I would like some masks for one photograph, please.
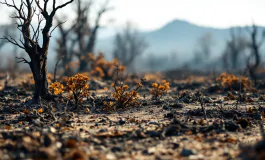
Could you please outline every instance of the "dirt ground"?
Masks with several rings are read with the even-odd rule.
[[[6,87],[2,79],[0,84],[0,159],[69,159],[83,160],[92,159],[114,160],[119,159],[125,160],[136,159],[142,160],[163,159],[163,160],[180,159],[204,160],[211,159],[265,159],[265,142],[262,135],[264,122],[264,107],[263,90],[240,92],[233,91],[232,94],[242,98],[232,100],[227,98],[228,92],[221,89],[219,84],[212,82],[185,80],[187,81],[171,80],[169,92],[160,99],[152,99],[149,91],[153,81],[146,81],[143,88],[139,91],[140,99],[140,105],[114,111],[104,111],[103,101],[110,100],[110,90],[103,89],[110,86],[111,81],[100,81],[90,82],[91,89],[89,97],[85,98],[83,104],[77,109],[73,110],[72,103],[43,101],[38,105],[26,105],[27,100],[31,98],[32,91],[27,90],[20,85],[21,78],[10,82]]]

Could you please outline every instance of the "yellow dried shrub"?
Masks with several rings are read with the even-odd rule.
[[[50,83],[49,89],[52,94],[58,95],[64,92],[64,85],[59,82],[55,82],[51,84]]]
[[[136,88],[131,90],[129,90],[129,86],[126,84],[124,84],[125,78],[123,81],[119,76],[119,66],[116,66],[117,77],[114,83],[111,84],[111,86],[114,90],[111,95],[116,100],[113,102],[106,102],[105,100],[104,105],[106,106],[105,109],[106,110],[108,111],[113,110],[124,108],[132,106],[136,106],[139,105],[138,96],[138,90],[143,86],[141,82],[137,82],[136,84]]]
[[[252,87],[252,83],[247,77],[239,76],[238,77],[233,74],[223,73],[215,80],[220,83],[221,83],[222,87],[226,89],[235,90],[239,90],[241,86],[242,91],[243,90],[246,90],[251,88]]]
[[[119,63],[117,59],[113,59],[112,61],[106,61],[104,56],[101,52],[98,56],[94,56],[94,54],[90,53],[88,56],[91,62],[91,70],[90,74],[93,76],[99,77],[103,79],[112,79],[114,77],[115,71],[115,65],[118,65]],[[126,67],[119,65],[120,72],[124,72],[126,71]]]
[[[165,80],[161,80],[163,81],[159,84],[157,83],[153,83],[152,85],[152,89],[151,87],[150,92],[152,95],[153,99],[157,99],[162,97],[165,93],[167,93],[170,88],[170,83]]]
[[[69,98],[74,100],[75,102],[76,107],[81,103],[83,102],[83,98],[87,97],[89,94],[89,88],[88,81],[91,79],[87,76],[85,76],[79,73],[75,75],[69,78],[68,77],[67,86],[67,90],[69,93]]]

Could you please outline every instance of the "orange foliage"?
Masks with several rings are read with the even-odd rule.
[[[161,78],[162,80],[164,76],[161,72],[158,72],[154,73],[145,73],[144,78],[145,79],[148,81],[153,81],[160,82],[161,80]]]
[[[89,93],[88,88],[89,90],[88,80],[90,80],[90,78],[79,73],[74,76],[69,78],[67,84],[67,91],[69,91],[69,98],[74,100],[77,107],[80,101],[81,103],[83,100],[83,98],[87,97]]]
[[[51,84],[49,88],[49,89],[51,93],[56,95],[60,94],[64,92],[64,85],[58,82],[55,82]]]
[[[151,93],[154,99],[158,99],[158,98],[162,97],[163,94],[167,93],[167,92],[170,88],[170,83],[165,80],[162,80],[161,84],[155,83],[152,84],[152,89],[150,89],[150,93]]]
[[[104,56],[101,52],[98,56],[94,56],[91,52],[88,56],[91,62],[91,70],[90,74],[94,76],[96,76],[105,79],[112,79],[114,77],[115,71],[115,65],[118,65],[119,63],[117,59],[113,59],[112,61],[106,61]],[[119,65],[120,72],[125,72],[126,70],[127,69],[123,66]]]
[[[106,102],[105,100],[104,105],[106,106],[105,110],[115,110],[118,108],[125,108],[131,106],[139,105],[138,98],[138,90],[143,86],[141,82],[137,82],[136,85],[136,89],[129,91],[129,86],[125,84],[124,83],[125,79],[124,78],[123,82],[119,76],[120,69],[119,71],[119,66],[116,66],[116,70],[117,76],[115,82],[111,84],[111,88],[112,86],[114,88],[114,92],[112,92],[112,96],[115,100],[115,102]]]
[[[220,83],[221,83],[221,85],[225,88],[229,88],[231,90],[238,90],[240,89],[240,85],[241,85],[241,89],[246,90],[246,89],[250,89],[252,86],[252,82],[246,77],[240,76],[238,77],[233,74],[223,73],[215,80]]]

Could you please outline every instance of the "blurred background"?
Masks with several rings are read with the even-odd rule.
[[[59,12],[54,21],[54,26],[60,25],[52,32],[52,39],[49,50],[48,63],[49,70],[53,71],[56,62],[61,59],[60,66],[64,67],[69,64],[77,62],[78,66],[76,70],[83,71],[87,69],[87,57],[89,53],[98,54],[102,52],[106,60],[111,60],[116,57],[122,65],[126,66],[127,71],[136,73],[164,71],[183,69],[211,72],[214,70],[231,72],[245,69],[250,64],[255,63],[259,59],[258,65],[261,70],[264,66],[265,52],[265,45],[262,45],[265,34],[264,30],[265,22],[265,0],[259,0],[154,0],[75,0],[75,2]],[[22,68],[29,69],[28,65],[16,64],[14,57],[18,56],[27,58],[27,54],[23,51],[9,43],[2,41],[0,43],[0,67],[4,69],[13,69]],[[19,39],[20,33],[9,16],[13,14],[12,10],[5,6],[1,5],[0,34],[1,37],[10,35],[15,38]],[[255,55],[253,45],[255,41],[258,48],[258,55]],[[33,22],[37,27],[38,21],[36,17]]]

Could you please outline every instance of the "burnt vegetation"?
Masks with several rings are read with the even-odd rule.
[[[229,37],[225,44],[225,49],[219,59],[223,64],[222,70],[196,71],[189,69],[188,64],[179,69],[173,69],[163,72],[137,73],[137,61],[146,51],[149,46],[147,41],[131,23],[127,23],[124,29],[116,34],[113,40],[112,59],[107,58],[108,53],[96,52],[95,48],[103,16],[114,9],[108,0],[98,4],[99,8],[95,8],[97,1],[70,0],[61,2],[54,0],[3,0],[0,5],[13,9],[14,13],[10,17],[14,24],[5,26],[0,48],[10,43],[25,53],[28,57],[16,57],[17,62],[29,65],[30,71],[19,70],[15,62],[10,69],[1,69],[0,75],[0,154],[3,159],[137,159],[210,159],[218,158],[225,159],[264,159],[265,143],[264,126],[265,110],[264,106],[265,96],[263,58],[263,52],[262,45],[264,41],[265,35],[255,24],[245,28],[237,28],[231,29]],[[215,43],[211,34],[207,33],[199,38],[195,48],[192,63],[200,64],[210,59]],[[55,71],[48,73],[48,52],[53,49],[56,55]],[[167,58],[157,58],[149,53],[147,64],[154,68],[165,62]],[[71,23],[67,25],[67,15],[59,14],[59,10],[65,10],[67,6],[71,8],[72,17]],[[49,50],[52,38],[56,41],[56,47]],[[57,37],[51,36],[56,29],[59,33]],[[19,37],[11,32],[15,30],[19,32]]]

